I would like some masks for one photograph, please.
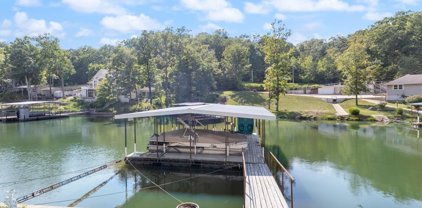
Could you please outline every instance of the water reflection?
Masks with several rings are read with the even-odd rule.
[[[315,207],[331,207],[339,206],[354,205],[358,202],[362,206],[370,204],[380,208],[382,204],[391,207],[420,207],[422,203],[422,140],[416,137],[413,130],[401,125],[380,126],[368,124],[356,123],[298,122],[279,121],[269,124],[267,135],[276,135],[267,138],[266,144],[278,154],[277,145],[286,156],[279,155],[280,158],[289,158],[291,170],[297,179],[297,204],[301,204],[305,207],[311,204]]]

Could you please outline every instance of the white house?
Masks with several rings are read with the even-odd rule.
[[[387,87],[387,95],[386,100],[389,101],[399,101],[404,100],[405,97],[416,95],[422,95],[422,74],[416,74],[412,75],[408,74],[385,84]]]
[[[323,95],[338,95],[342,94],[342,90],[343,86],[341,85],[330,85],[328,86],[323,86],[319,88],[318,89],[318,94]]]
[[[80,95],[83,100],[89,102],[95,101],[96,99],[96,89],[97,87],[101,82],[103,80],[107,77],[108,71],[109,70],[104,69],[100,69],[91,79],[87,84],[87,85],[81,87],[81,91]]]

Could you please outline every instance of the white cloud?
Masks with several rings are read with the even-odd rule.
[[[253,14],[268,14],[266,13],[270,12],[270,8],[265,4],[255,4],[250,2],[246,2],[244,8],[245,12]]]
[[[243,21],[244,17],[242,13],[238,9],[234,8],[224,8],[220,10],[215,10],[209,11],[207,15],[207,19],[214,21],[219,21],[230,22],[239,23]]]
[[[264,23],[263,28],[265,30],[271,30],[272,29],[272,25],[269,23]]]
[[[213,23],[208,23],[199,27],[200,31],[204,32],[213,31],[220,29],[221,29],[221,27]]]
[[[308,22],[310,23],[306,23],[303,27],[303,30],[306,31],[313,31],[320,28],[321,26],[322,25],[318,22]]]
[[[226,0],[181,0],[181,4],[186,8],[190,10],[197,11],[201,11],[206,13],[206,18],[212,21],[235,22],[242,22],[244,18],[243,14],[238,8],[231,7],[230,3]]]
[[[304,0],[286,1],[272,0],[268,0],[274,7],[280,11],[299,12],[304,12],[327,11],[361,11],[365,10],[365,6],[359,5],[352,5],[342,0]]]
[[[50,33],[52,35],[59,37],[63,37],[64,35],[63,28],[61,24],[57,22],[53,21],[51,21],[47,22],[47,21],[43,19],[39,19],[29,18],[25,12],[17,12],[14,17],[15,26],[17,31],[16,30],[16,35],[20,36],[21,35],[25,35],[34,36],[46,33]]]
[[[17,0],[16,4],[20,6],[29,6],[27,7],[36,6],[41,6],[42,4],[40,0]]]
[[[377,21],[383,19],[384,17],[391,16],[392,14],[388,12],[382,12],[378,11],[378,8],[379,0],[361,0],[364,2],[368,4],[366,13],[365,14],[363,17],[365,19],[372,21]]]
[[[126,13],[126,11],[122,6],[118,4],[118,1],[102,0],[62,0],[62,3],[69,6],[74,10],[79,12],[88,13],[93,13],[112,14],[122,14]]]
[[[80,28],[80,29],[76,34],[75,36],[78,37],[86,37],[94,35],[94,32],[91,30],[87,28]]]
[[[309,39],[307,36],[301,33],[293,32],[289,38],[288,37],[288,41],[296,45],[297,44]]]
[[[162,27],[161,23],[144,14],[141,14],[137,16],[133,15],[128,15],[108,16],[104,17],[101,21],[101,23],[105,28],[119,32],[126,33],[134,32],[138,31],[147,30],[152,30],[161,29]]]
[[[282,20],[286,20],[287,19],[285,15],[281,13],[276,13],[274,17],[277,19]]]
[[[389,16],[392,16],[392,14],[388,12],[379,12],[375,10],[369,10],[364,16],[365,19],[373,21],[377,21]]]
[[[418,0],[396,0],[399,2],[403,4],[409,5],[413,5],[417,4]]]
[[[115,45],[119,44],[119,43],[121,40],[113,38],[109,38],[103,37],[105,38],[101,38],[100,43],[100,44],[107,45],[111,45],[115,46]]]
[[[11,22],[10,20],[3,20],[0,25],[0,37],[4,37],[12,35],[11,34],[11,28],[10,28],[12,23]]]

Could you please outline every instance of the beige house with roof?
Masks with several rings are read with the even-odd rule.
[[[422,74],[418,74],[412,75],[408,74],[385,84],[387,88],[387,93],[386,100],[389,101],[401,101],[405,99],[406,97],[416,95],[422,95]]]

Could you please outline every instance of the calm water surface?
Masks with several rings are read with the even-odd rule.
[[[111,161],[124,158],[124,125],[107,120],[94,120],[84,117],[72,117],[67,119],[38,121],[33,122],[0,124],[0,201],[3,201],[7,191],[13,188],[16,192],[15,196],[20,196],[66,179],[95,167]],[[179,203],[173,198],[154,187],[152,183],[139,175],[136,171],[130,168],[126,168],[119,172],[115,169],[107,169],[99,172],[27,201],[28,204],[42,204],[66,206],[72,203],[104,181],[109,182],[76,206],[81,207],[175,207]],[[203,172],[187,170],[180,172],[174,172],[162,170],[141,170],[146,176],[158,184],[168,183],[180,180],[183,181],[164,186],[164,188],[177,198],[183,201],[195,201],[202,207],[212,207],[218,202],[222,208],[241,207],[243,203],[242,192],[243,183],[241,176]],[[151,122],[137,122],[138,150],[146,148],[146,140],[152,133],[152,127]],[[130,125],[128,134],[128,138],[133,138],[132,129]],[[133,143],[129,142],[129,152],[133,151]],[[193,177],[191,180],[182,180]]]
[[[417,138],[417,132],[405,126],[394,125],[384,126],[351,123],[311,122],[297,122],[279,121],[267,124],[267,148],[271,149],[290,169],[296,179],[295,190],[295,207],[422,207],[422,139]],[[4,198],[5,192],[13,188],[19,196],[62,180],[107,162],[122,158],[124,153],[123,125],[106,120],[93,120],[83,117],[74,117],[67,119],[21,123],[0,124],[0,202]],[[154,187],[152,183],[129,167],[119,172],[113,169],[104,170],[28,201],[31,204],[68,205],[104,181],[109,182],[76,206],[82,207],[175,207],[179,202]],[[236,175],[199,173],[189,170],[176,172],[160,170],[140,170],[158,184],[171,183],[164,188],[180,200],[197,202],[202,207],[230,207],[243,207],[242,178]],[[152,126],[150,122],[138,122],[138,149],[145,149],[146,139],[152,134]],[[132,131],[129,127],[128,137],[132,139]],[[195,179],[173,183],[191,177]],[[134,146],[129,142],[129,153]],[[8,182],[20,181],[14,184]]]
[[[291,172],[296,179],[295,189],[295,207],[305,208],[310,207],[391,207],[413,207],[418,208],[422,207],[422,138],[418,138],[418,132],[405,125],[378,126],[374,124],[311,122],[295,122],[279,121],[270,124],[267,130],[267,147],[277,154],[279,159],[289,166]]]

